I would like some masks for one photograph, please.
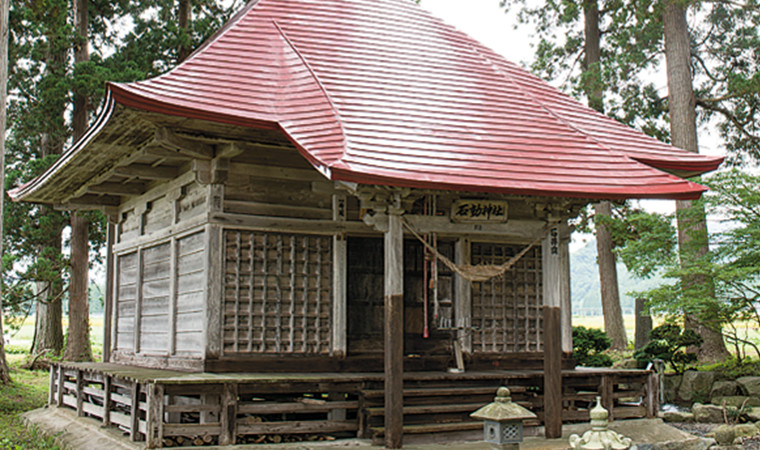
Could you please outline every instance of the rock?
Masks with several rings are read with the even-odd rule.
[[[633,359],[624,359],[614,364],[613,368],[622,369],[639,369],[638,362],[637,360]]]
[[[712,399],[711,403],[718,406],[722,406],[725,403],[726,406],[730,406],[740,408],[743,406],[748,407],[760,407],[760,398],[755,397],[739,396],[717,396]]]
[[[682,375],[665,374],[663,383],[664,389],[664,394],[666,403],[674,403],[677,399],[677,395],[682,379]]]
[[[694,415],[694,420],[699,423],[720,423],[724,422],[724,415],[723,408],[713,405],[703,405],[696,402],[691,409]]]
[[[669,411],[663,413],[662,417],[663,421],[667,423],[678,422],[694,422],[694,413],[684,412]]]
[[[744,376],[746,377],[741,377],[736,380],[740,390],[742,393],[749,396],[760,397],[760,377],[752,376]]]
[[[682,440],[659,443],[652,444],[652,450],[705,450],[709,448],[714,448],[716,443],[714,439],[701,438],[695,437],[694,439]]]
[[[749,437],[757,435],[760,431],[756,425],[752,423],[748,423],[744,424],[738,424],[733,426],[735,437],[738,438]]]
[[[734,440],[736,437],[735,431],[733,427],[728,425],[721,425],[713,430],[712,433],[714,437],[718,444],[722,446],[729,445],[733,444]]]
[[[683,400],[688,402],[693,401],[705,401],[709,399],[710,393],[714,380],[715,376],[713,372],[700,372],[691,370],[685,372],[677,395]]]
[[[711,388],[710,394],[710,398],[713,399],[716,397],[724,397],[737,395],[739,387],[737,382],[733,381],[715,381]]]
[[[760,408],[753,408],[749,407],[744,409],[742,413],[742,418],[750,422],[754,422],[757,426],[760,421]]]

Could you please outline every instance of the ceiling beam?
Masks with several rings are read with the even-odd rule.
[[[153,146],[157,146],[176,154],[187,157],[210,160],[215,156],[214,146],[181,136],[172,131],[167,128],[160,128],[156,130],[153,142]]]
[[[87,189],[89,193],[102,194],[107,194],[121,196],[131,196],[140,195],[146,192],[147,186],[142,183],[131,183],[127,184],[107,182],[98,185],[90,186]]]
[[[122,176],[135,177],[147,180],[164,180],[176,178],[179,174],[179,169],[176,167],[154,166],[143,164],[131,164],[133,165],[117,167],[114,173]]]
[[[55,209],[64,210],[97,210],[106,207],[118,207],[121,202],[120,196],[103,195],[87,194],[76,198],[73,198],[60,205],[56,205]]]

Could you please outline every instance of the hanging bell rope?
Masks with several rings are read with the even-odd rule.
[[[507,271],[548,234],[549,226],[545,227],[536,239],[514,256],[502,264],[498,265],[493,265],[481,264],[477,265],[463,264],[456,264],[439,252],[432,246],[417,232],[410,225],[402,215],[401,219],[402,225],[430,251],[439,260],[447,267],[464,278],[472,282],[482,282],[501,275]]]

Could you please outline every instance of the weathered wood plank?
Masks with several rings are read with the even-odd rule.
[[[130,440],[134,442],[142,439],[139,430],[139,406],[140,384],[134,381],[131,386],[130,413],[129,417],[130,419],[128,426],[130,431]],[[112,420],[117,419],[117,417],[112,414]]]
[[[285,421],[281,422],[266,422],[244,425],[239,423],[238,428],[238,434],[299,434],[322,433],[328,433],[346,431],[357,431],[358,427],[357,421],[347,421],[343,422],[335,421]]]
[[[354,409],[358,408],[358,401],[328,401],[330,402],[316,403],[290,402],[282,403],[277,402],[243,403],[238,406],[238,412],[241,414],[278,414],[306,412],[328,412],[337,409]]]

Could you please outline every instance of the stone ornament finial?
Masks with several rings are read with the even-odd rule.
[[[599,450],[620,450],[629,449],[632,444],[632,440],[608,428],[609,422],[609,412],[601,406],[601,397],[597,395],[597,405],[590,411],[591,425],[592,429],[584,433],[582,437],[575,434],[571,435],[569,439],[570,447],[574,449]]]

